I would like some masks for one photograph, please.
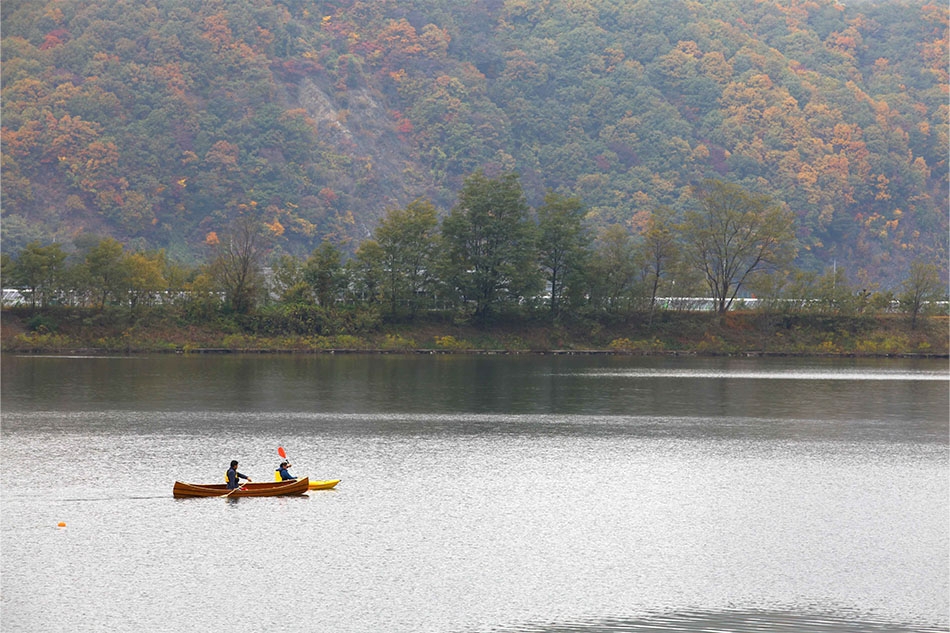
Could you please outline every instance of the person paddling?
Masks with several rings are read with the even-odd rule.
[[[275,480],[281,481],[296,480],[296,477],[292,476],[289,472],[290,463],[286,461],[280,462],[280,464],[275,474]]]
[[[228,471],[227,472],[227,488],[230,490],[236,489],[240,486],[239,479],[244,478],[247,482],[251,482],[251,479],[245,475],[237,471],[238,464],[238,460],[232,460]]]

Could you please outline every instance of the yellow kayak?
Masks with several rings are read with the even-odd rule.
[[[339,479],[335,479],[333,480],[309,480],[309,490],[333,489],[341,480]],[[275,470],[275,482],[281,481],[279,473]],[[299,480],[304,478],[295,478]]]
[[[309,490],[318,490],[331,489],[335,487],[340,481],[340,479],[335,479],[333,480],[324,480],[320,481],[312,480],[309,481]]]

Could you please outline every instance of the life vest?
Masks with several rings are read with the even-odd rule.
[[[274,480],[275,482],[279,482],[283,480],[282,479],[279,470],[275,470]]]

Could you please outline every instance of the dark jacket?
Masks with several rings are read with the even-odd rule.
[[[279,468],[277,471],[282,481],[290,480],[296,478],[289,474],[288,468]]]
[[[227,489],[235,489],[239,487],[239,478],[248,479],[248,477],[232,468],[227,471]]]

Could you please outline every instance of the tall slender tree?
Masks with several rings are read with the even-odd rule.
[[[382,250],[385,278],[383,289],[391,314],[395,317],[404,305],[410,316],[416,316],[422,297],[434,273],[433,267],[436,249],[438,224],[435,207],[429,201],[420,199],[412,202],[404,209],[391,209],[383,219],[375,232],[376,241]]]
[[[352,259],[348,261],[346,265],[347,271],[353,283],[353,297],[359,302],[369,305],[378,305],[383,299],[384,289],[389,278],[385,269],[385,253],[377,241],[372,239],[368,239],[361,242]]]
[[[915,261],[911,265],[908,277],[902,285],[902,291],[899,296],[899,303],[904,312],[911,318],[911,328],[916,330],[920,315],[924,313],[929,303],[944,298],[947,293],[947,286],[941,282],[937,265],[932,263],[921,261]]]
[[[237,218],[231,225],[228,233],[214,244],[215,255],[210,267],[211,275],[218,287],[224,292],[226,304],[231,311],[240,314],[248,313],[254,308],[257,297],[263,290],[264,285],[262,264],[265,251],[265,238],[261,221],[247,213]]]
[[[473,304],[475,320],[484,321],[503,306],[516,305],[523,298],[537,292],[540,286],[541,276],[537,263],[535,227],[528,214],[529,209],[517,175],[510,172],[492,180],[479,171],[466,179],[457,203],[441,223],[444,246],[444,279],[457,290],[464,300]]]
[[[346,281],[341,251],[329,241],[324,241],[313,252],[305,264],[304,277],[313,290],[318,305],[325,307],[331,307],[337,303]]]
[[[658,292],[663,279],[668,276],[673,269],[677,255],[677,246],[673,226],[673,210],[668,207],[661,207],[654,210],[650,217],[646,230],[643,235],[644,240],[641,251],[646,277],[647,286],[650,292],[650,306],[651,314],[655,310]]]
[[[584,209],[579,198],[561,196],[550,191],[545,197],[543,205],[537,209],[539,235],[538,250],[541,269],[550,288],[549,306],[551,319],[557,319],[561,309],[561,304],[570,280],[577,279],[589,255],[590,239],[583,227]]]
[[[167,282],[163,274],[166,267],[165,252],[161,250],[156,252],[146,253],[132,253],[126,256],[124,264],[127,270],[128,298],[130,315],[134,316],[137,307],[141,305],[151,306],[161,292],[167,289]]]
[[[699,208],[687,211],[684,222],[678,227],[684,247],[683,254],[692,267],[704,275],[718,313],[723,314],[728,310],[749,276],[757,272],[769,270],[790,260],[795,254],[793,225],[794,215],[773,202],[769,196],[750,193],[738,185],[709,179],[698,192]]]
[[[82,267],[85,279],[100,311],[111,301],[119,301],[128,290],[129,271],[125,263],[124,246],[113,238],[105,238],[93,245],[86,253]]]
[[[38,301],[41,307],[45,307],[49,302],[58,281],[64,270],[66,258],[66,254],[58,243],[41,246],[39,242],[31,242],[22,250],[10,269],[11,284],[29,291],[31,309],[35,309]],[[8,271],[4,270],[4,277]]]
[[[591,307],[598,311],[615,316],[624,314],[632,308],[636,284],[636,274],[635,251],[630,234],[620,225],[611,225],[602,231],[595,245],[594,251],[586,270],[587,284]]]

